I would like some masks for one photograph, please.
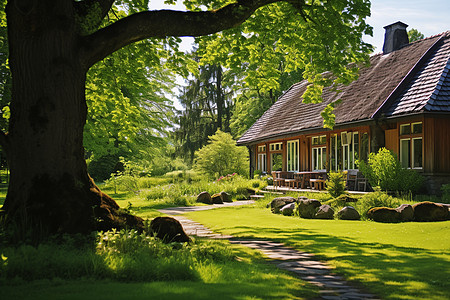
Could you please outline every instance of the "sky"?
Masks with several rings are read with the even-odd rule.
[[[371,16],[366,20],[373,28],[373,37],[367,36],[363,40],[375,46],[375,53],[381,52],[384,38],[384,26],[400,21],[409,25],[408,30],[415,28],[427,37],[441,33],[450,29],[450,0],[373,0],[371,7]],[[182,5],[182,1],[178,1],[178,5],[164,5],[164,0],[150,0],[150,9],[164,9],[184,10],[184,6]],[[189,50],[192,39],[186,39],[182,48]]]

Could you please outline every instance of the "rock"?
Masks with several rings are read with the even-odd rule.
[[[414,213],[414,220],[419,222],[428,221],[442,221],[447,220],[449,212],[448,208],[440,204],[426,201],[424,202],[416,203],[413,205]]]
[[[211,196],[212,200],[212,203],[215,204],[223,204],[222,198],[220,193],[216,193],[218,194],[215,194]]]
[[[297,198],[297,203],[302,200],[306,200],[310,199],[304,196],[301,196]]]
[[[296,203],[295,202],[287,204],[280,209],[281,213],[286,216],[291,216],[295,213],[294,212],[296,205]]]
[[[196,202],[207,204],[213,204],[211,196],[208,192],[204,191],[205,192],[201,192],[197,197],[197,198]]]
[[[450,204],[441,203],[437,203],[447,208],[448,210],[447,220],[450,220]]]
[[[332,206],[328,205],[324,204],[326,205],[321,205],[318,210],[314,216],[314,218],[319,219],[333,219],[334,217],[334,210],[330,207]]]
[[[275,198],[271,201],[270,206],[272,213],[280,213],[280,209],[287,204],[294,203],[292,202],[296,202],[295,198],[291,197],[278,197],[276,198]]]
[[[179,221],[171,217],[157,217],[151,221],[150,225],[150,229],[152,234],[166,243],[177,242],[189,242],[190,238],[188,237]]]
[[[403,204],[397,208],[396,209],[400,214],[400,220],[403,222],[412,221],[414,218],[414,210],[412,206],[408,204]]]
[[[343,208],[337,213],[337,215],[338,219],[345,220],[360,220],[360,215],[353,206],[347,206]]]
[[[220,194],[223,202],[233,202],[232,199],[231,195],[223,191]]]
[[[307,200],[300,200],[299,199],[297,208],[298,214],[301,218],[306,218],[310,219],[314,218],[315,215],[318,207],[322,206],[321,205],[320,201],[319,201],[315,199],[309,199]]]
[[[377,207],[370,209],[367,213],[367,217],[372,220],[377,222],[392,223],[400,222],[401,220],[401,214],[396,209],[385,207]]]

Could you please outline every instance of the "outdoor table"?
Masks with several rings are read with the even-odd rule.
[[[301,182],[301,189],[304,189],[305,187],[305,183],[308,183],[311,188],[310,182],[309,180],[314,178],[318,178],[318,177],[327,172],[315,171],[300,171],[294,173],[294,177],[299,179]]]

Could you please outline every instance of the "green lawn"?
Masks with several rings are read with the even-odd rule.
[[[271,214],[269,209],[262,208],[263,204],[251,207],[227,208],[190,213],[186,216],[201,223],[216,231],[241,237],[253,237],[280,241],[299,250],[313,253],[336,268],[336,272],[344,275],[347,279],[362,283],[367,289],[385,299],[448,299],[450,288],[450,222],[384,224],[366,221],[316,220],[310,220]]]

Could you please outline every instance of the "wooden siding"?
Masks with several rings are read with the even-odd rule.
[[[424,173],[450,173],[450,119],[448,115],[441,117],[426,117],[424,120]]]
[[[386,130],[385,133],[385,145],[386,149],[390,150],[397,154],[398,156],[399,152],[399,142],[398,129],[396,128],[394,129]]]

